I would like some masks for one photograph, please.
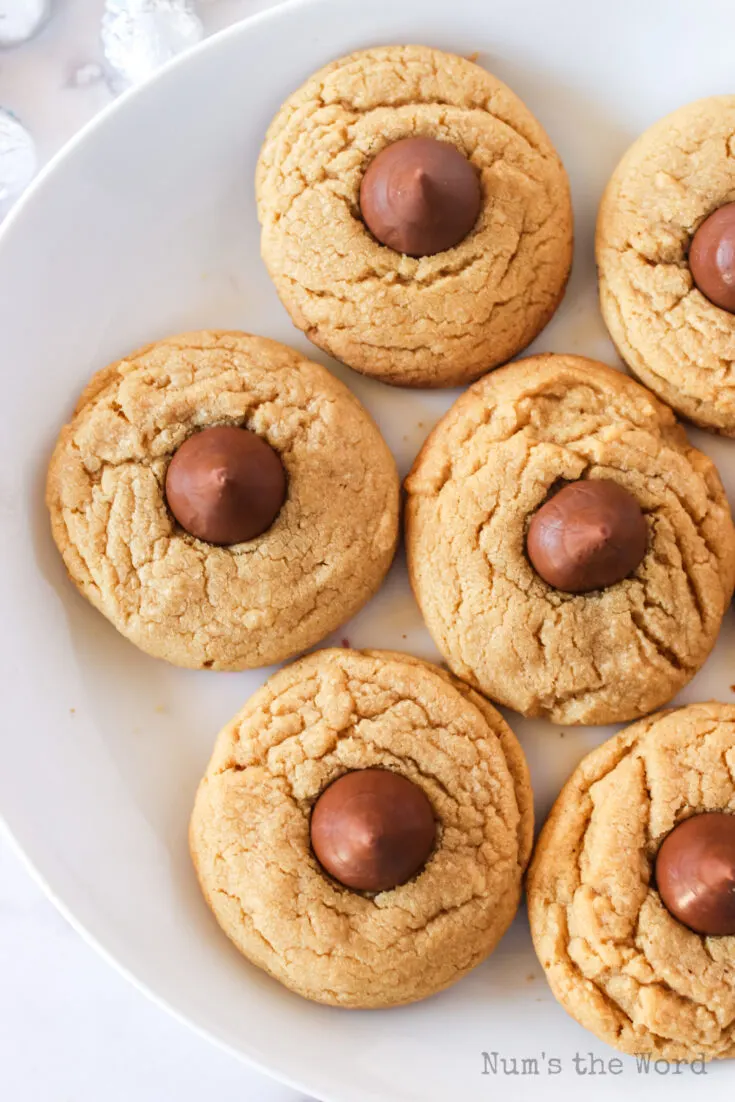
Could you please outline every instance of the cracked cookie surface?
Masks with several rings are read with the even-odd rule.
[[[604,193],[599,212],[596,242],[601,308],[614,343],[632,371],[673,408],[702,427],[735,436],[735,316],[715,306],[695,287],[686,258],[694,231],[717,208],[735,199],[735,95],[724,95],[698,101],[673,112],[646,131],[623,156]]]
[[[362,51],[324,67],[286,101],[270,126],[259,161],[256,180],[263,257],[280,296],[295,323],[316,344],[355,369],[396,385],[457,386],[508,360],[535,337],[552,316],[562,296],[571,263],[572,217],[567,175],[545,132],[521,101],[494,76],[468,60],[422,46],[393,46]],[[416,260],[380,245],[370,234],[360,216],[359,189],[367,165],[387,145],[408,137],[433,137],[453,144],[479,169],[484,201],[476,228],[455,248]]]
[[[393,652],[324,650],[275,673],[220,734],[196,799],[190,830],[191,852],[202,889],[223,931],[249,960],[304,997],[337,1006],[378,1007],[413,1002],[452,984],[492,952],[517,910],[533,832],[532,794],[523,752],[501,715],[475,693],[429,663]],[[345,772],[370,767],[394,769],[421,787],[433,805],[438,825],[436,849],[421,872],[406,885],[372,896],[351,891],[326,875],[312,854],[309,835],[311,807],[327,785]]]
[[[539,838],[528,880],[528,907],[535,948],[557,1000],[581,1024],[612,1045],[630,1053],[649,1053],[668,1060],[735,1057],[735,937],[703,937],[680,924],[664,907],[653,882],[654,859],[664,838],[678,823],[692,815],[713,810],[735,812],[735,707],[711,702],[662,713],[639,722],[595,750],[582,761],[562,791]]]
[[[122,633],[147,653],[182,666],[234,670],[271,664],[313,645],[355,613],[378,588],[392,560],[398,532],[399,486],[394,461],[374,422],[352,393],[326,370],[279,343],[237,332],[208,331],[186,334],[152,344],[99,372],[85,390],[70,423],[62,430],[48,471],[47,494],[53,534],[74,584]],[[271,528],[255,539],[225,548],[202,542],[180,528],[167,508],[163,486],[172,454],[195,431],[218,424],[239,424],[261,435],[280,454],[288,479],[287,499]]]
[[[735,581],[735,533],[722,483],[710,459],[692,447],[669,409],[633,380],[599,363],[576,356],[544,355],[516,362],[484,378],[462,395],[429,436],[406,481],[406,540],[411,583],[430,632],[453,672],[493,699],[526,715],[541,715],[563,724],[602,724],[637,718],[666,703],[698,670],[714,645]],[[645,514],[649,530],[648,551],[633,576],[604,590],[576,595],[556,591],[537,575],[526,556],[525,543],[529,519],[561,483],[586,478],[610,479],[633,493]]]

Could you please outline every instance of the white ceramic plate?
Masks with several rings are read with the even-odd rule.
[[[491,1098],[607,1098],[622,1091],[678,1099],[706,1084],[710,1100],[733,1098],[735,1066],[710,1067],[705,1078],[642,1073],[626,1058],[621,1076],[575,1072],[574,1053],[615,1057],[557,1008],[534,957],[523,912],[493,957],[453,989],[416,1007],[386,1012],[345,1012],[309,1005],[243,961],[215,925],[198,892],[188,858],[185,832],[193,794],[217,731],[269,672],[229,675],[181,671],[143,656],[76,595],[51,542],[43,501],[44,468],[58,428],[91,372],[147,340],[192,327],[233,326],[281,339],[323,360],[292,327],[260,263],[253,186],[254,165],[266,126],[284,97],[315,69],[335,57],[368,44],[417,41],[472,54],[514,88],[546,125],[571,174],[578,234],[574,274],[562,309],[536,343],[536,350],[575,351],[615,361],[597,310],[592,248],[594,212],[605,181],[629,141],[660,115],[697,96],[733,90],[732,0],[618,0],[614,3],[456,0],[307,0],[271,11],[218,36],[109,109],[57,158],[11,217],[0,238],[0,340],[3,386],[0,473],[3,720],[0,804],[10,829],[60,907],[117,965],[166,1006],[223,1045],[321,1098],[349,1102]],[[404,473],[432,424],[456,396],[390,389],[330,364],[375,414]],[[433,655],[399,559],[379,596],[333,639]],[[566,731],[509,716],[529,755],[540,819],[578,758],[612,730]],[[734,629],[729,616],[716,651],[682,699],[732,699]],[[735,502],[735,444],[694,432],[697,444],[716,458]],[[539,1076],[483,1073],[483,1053],[539,1059]],[[547,1077],[551,1057],[562,1060],[562,1073]]]

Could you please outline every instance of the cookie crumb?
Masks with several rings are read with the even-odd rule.
[[[402,634],[402,639],[405,640],[407,639],[407,635],[406,634]]]
[[[350,642],[348,637],[343,637],[341,641],[341,646],[345,648],[350,648],[351,646]]]
[[[76,714],[76,710],[74,707],[70,707],[69,710],[70,714],[72,715]]]
[[[735,684],[732,684],[730,687],[732,692],[735,692]]]
[[[476,63],[480,55],[480,51],[474,51],[465,58],[472,63]]]
[[[526,981],[529,982],[533,982],[536,978],[535,974],[531,973],[529,973],[526,977]]]
[[[154,711],[159,714],[165,714],[166,712],[166,707],[160,704],[155,706]]]
[[[71,73],[67,82],[67,87],[85,88],[102,81],[104,75],[102,67],[98,63],[89,62],[78,67]]]
[[[565,737],[565,732],[561,731],[558,736],[562,739]]]

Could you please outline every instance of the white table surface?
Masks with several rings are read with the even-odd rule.
[[[205,1041],[156,1007],[100,958],[54,909],[27,872],[10,843],[0,833],[0,1098],[11,1102],[200,1102],[203,1098],[225,1102],[294,1102],[302,1096],[264,1077]],[[55,0],[53,18],[33,41],[0,54],[0,105],[13,111],[33,133],[42,162],[55,152],[76,130],[112,98],[103,81],[78,85],[74,74],[100,61],[98,33],[103,0]],[[198,7],[208,33],[256,11],[273,5],[274,0],[202,0]]]

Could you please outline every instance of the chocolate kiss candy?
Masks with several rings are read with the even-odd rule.
[[[169,508],[182,528],[200,540],[214,544],[227,545],[250,540],[266,531],[278,515],[286,496],[286,475],[279,456],[264,439],[247,430],[232,426],[219,426],[198,432],[185,441],[172,458],[166,477],[166,492]]]
[[[370,231],[379,242],[401,253],[414,257],[431,255],[453,248],[467,236],[477,222],[482,200],[478,171],[454,145],[431,138],[408,138],[396,142],[382,150],[369,165],[362,182],[360,193],[361,212]]]
[[[712,303],[725,310],[735,314],[735,203],[728,203],[715,211],[699,226],[692,240],[689,253],[689,266],[696,286]]]
[[[420,871],[433,850],[436,828],[432,806],[421,788],[403,776],[384,769],[372,768],[345,774],[326,788],[314,805],[311,821],[311,842],[316,857],[327,872],[345,886],[359,891],[378,892],[393,889],[409,880]]]
[[[636,499],[618,483],[605,480],[583,480],[568,484],[544,504],[532,517],[527,536],[527,552],[532,564],[540,576],[550,585],[565,592],[582,593],[610,586],[632,574],[645,555],[648,541],[648,531],[645,518]]]
[[[658,891],[664,904],[672,915],[695,932],[710,936],[726,935],[735,936],[735,814],[712,812],[696,815],[683,821],[666,837],[659,850],[656,862],[656,878]]]

